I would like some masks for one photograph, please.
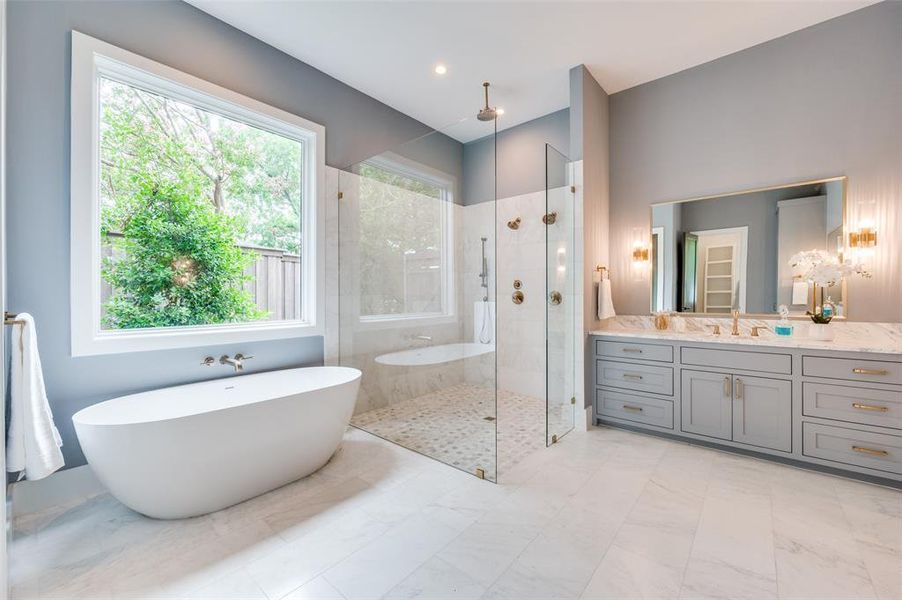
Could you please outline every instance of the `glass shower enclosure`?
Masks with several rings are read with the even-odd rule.
[[[474,117],[350,165],[339,172],[338,306],[339,324],[338,363],[360,369],[364,377],[351,425],[484,479],[496,482],[526,457],[562,437],[573,425],[573,311],[578,302],[572,288],[573,207],[567,158],[549,153],[545,187],[526,197],[498,198],[496,122],[476,122]],[[471,133],[478,126],[485,134],[466,144],[464,155],[459,152],[462,128]]]

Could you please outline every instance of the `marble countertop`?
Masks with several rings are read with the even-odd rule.
[[[740,318],[740,336],[731,336],[731,319],[692,317],[677,317],[671,320],[670,328],[666,330],[655,330],[652,316],[619,316],[605,321],[601,329],[590,331],[590,335],[598,335],[687,342],[753,346],[863,352],[902,355],[902,323],[869,323],[835,322],[828,325],[833,328],[834,338],[831,342],[808,338],[809,322],[797,320],[792,321],[794,332],[792,337],[777,336],[773,331],[774,320]],[[759,337],[750,337],[751,327],[757,325],[771,328],[762,332]],[[713,325],[720,325],[721,333],[718,337],[712,334]]]

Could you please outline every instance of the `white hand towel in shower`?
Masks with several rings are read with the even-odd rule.
[[[598,319],[602,320],[616,316],[612,299],[611,283],[609,279],[603,279],[599,282],[598,291],[598,304],[597,309],[598,315]]]
[[[60,448],[62,441],[54,422],[45,389],[37,343],[35,324],[32,316],[26,313],[19,313],[15,319],[24,323],[12,326],[12,361],[10,383],[10,393],[11,401],[9,434],[7,444],[7,472],[21,472],[21,477],[31,480],[42,479],[62,467],[64,462]]]

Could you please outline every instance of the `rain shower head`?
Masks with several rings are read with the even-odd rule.
[[[489,82],[484,82],[483,84],[485,96],[485,107],[478,112],[477,119],[481,121],[494,121],[497,117],[497,111],[489,106],[488,92],[490,84]]]

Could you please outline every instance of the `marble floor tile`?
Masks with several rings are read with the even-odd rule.
[[[98,599],[244,598],[274,600],[432,599],[677,598],[801,599],[902,598],[902,492],[658,438],[606,428],[570,434],[554,446],[522,456],[499,485],[485,481],[357,429],[348,428],[343,446],[317,474],[233,507],[191,520],[159,521],[139,516],[105,493],[15,521],[10,548],[11,598]]]
[[[486,589],[466,573],[437,557],[433,557],[421,566],[384,596],[385,600],[441,599],[446,600],[476,600],[482,597]]]

